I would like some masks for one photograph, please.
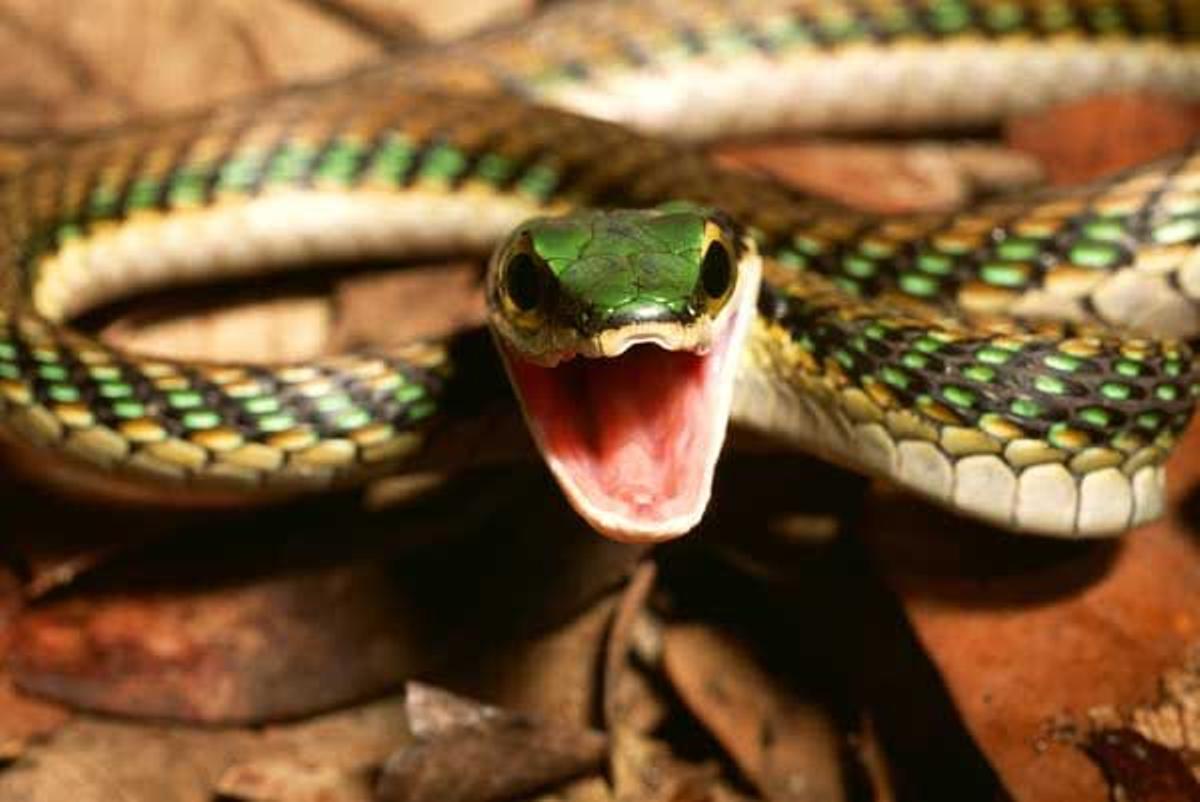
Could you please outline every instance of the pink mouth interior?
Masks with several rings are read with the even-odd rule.
[[[709,354],[669,351],[653,344],[638,344],[615,358],[574,358],[548,369],[509,354],[511,373],[547,461],[580,514],[611,537],[640,540],[680,535],[698,520],[709,498],[712,467],[724,436],[724,420],[719,421],[718,376],[726,349],[720,341]]]

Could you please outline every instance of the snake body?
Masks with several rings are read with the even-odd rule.
[[[1200,5],[1179,2],[789,2],[692,0],[686,3],[564,3],[522,27],[395,59],[334,82],[302,87],[179,118],[106,132],[46,147],[0,188],[0,421],[16,438],[110,472],[195,488],[325,487],[400,468],[438,447],[458,410],[453,395],[461,374],[448,342],[420,343],[389,353],[347,354],[296,365],[205,364],[127,354],[67,326],[71,316],[150,287],[253,275],[315,262],[488,250],[524,219],[592,207],[643,208],[681,199],[717,208],[739,223],[765,257],[762,288],[733,398],[733,421],[898,483],[950,506],[1009,528],[1067,536],[1115,533],[1161,513],[1164,460],[1190,417],[1200,380],[1184,338],[1200,331],[1200,147],[1078,189],[987,202],[954,214],[877,218],[808,197],[762,178],[722,171],[695,149],[657,136],[692,139],[778,127],[825,128],[975,124],[1046,102],[1105,89],[1151,89],[1200,95]]]

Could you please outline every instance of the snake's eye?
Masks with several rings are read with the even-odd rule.
[[[708,246],[701,265],[701,284],[705,293],[711,298],[720,298],[728,291],[732,277],[732,271],[731,258],[728,250],[720,240],[714,240]]]
[[[537,308],[542,299],[544,286],[540,268],[529,253],[519,252],[510,259],[504,278],[504,290],[509,300],[518,311],[529,312]]]

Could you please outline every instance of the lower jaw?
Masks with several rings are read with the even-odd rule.
[[[649,343],[638,344],[616,357],[597,359],[574,358],[551,368],[537,366],[506,350],[505,359],[536,443],[572,505],[591,526],[612,539],[629,542],[657,542],[680,536],[695,527],[707,507],[715,464],[723,443],[732,393],[733,372],[741,342],[739,327],[731,320],[706,354],[667,350]]]

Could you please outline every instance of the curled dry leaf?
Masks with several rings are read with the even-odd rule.
[[[544,719],[476,704],[428,686],[410,683],[407,693],[407,711],[416,742],[389,757],[376,786],[379,802],[491,802],[518,797],[595,770],[604,758],[608,742],[602,734]]]
[[[703,623],[668,626],[664,636],[663,665],[668,677],[687,706],[723,746],[748,779],[772,802],[833,802],[847,799],[846,778],[842,767],[844,740],[830,712],[813,700],[804,699],[766,672],[745,646],[726,633]]]

